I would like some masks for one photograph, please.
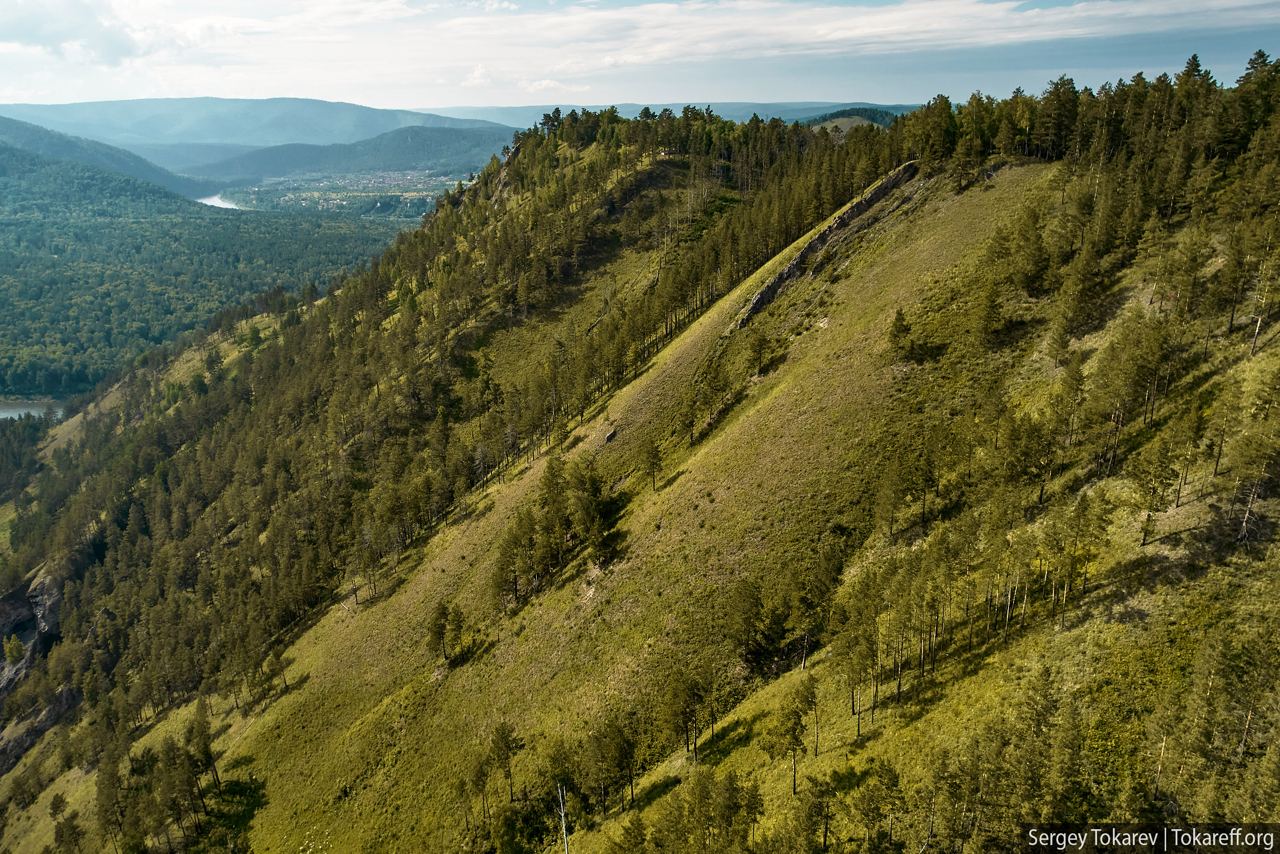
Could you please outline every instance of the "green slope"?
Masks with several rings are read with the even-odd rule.
[[[210,848],[553,851],[563,821],[572,851],[1017,850],[1021,825],[1045,821],[1275,820],[1280,796],[1274,573],[1280,452],[1280,357],[1268,287],[1276,260],[1274,161],[1280,137],[1280,68],[1260,54],[1236,89],[1222,90],[1193,59],[1176,81],[1138,79],[1095,96],[1059,79],[1039,98],[998,102],[985,118],[940,98],[885,130],[853,127],[846,140],[784,124],[733,126],[696,113],[632,122],[593,113],[519,136],[515,150],[321,304],[283,308],[233,335],[200,341],[174,363],[144,365],[121,384],[112,410],[78,425],[70,461],[39,475],[11,541],[16,568],[67,581],[64,639],[5,701],[12,739],[63,683],[87,692],[80,713],[39,741],[0,782],[10,807],[4,842],[34,852],[54,838],[48,807],[61,794],[99,841],[158,847],[180,827]],[[219,793],[195,721],[197,695],[209,697]]]

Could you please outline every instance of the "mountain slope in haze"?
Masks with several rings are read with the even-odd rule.
[[[164,168],[180,174],[187,174],[190,168],[203,165],[238,156],[257,150],[260,146],[223,143],[160,143],[156,144],[132,143],[122,147]]]
[[[897,115],[915,109],[917,105],[885,105],[860,102],[709,102],[692,102],[692,106],[702,109],[708,106],[718,115],[734,121],[745,122],[755,114],[765,120],[777,118],[786,122],[810,120],[818,115],[847,108],[878,109]],[[565,114],[574,109],[605,110],[611,105],[567,105],[545,104],[524,106],[469,106],[425,108],[421,111],[462,118],[486,120],[523,128],[536,125],[544,115],[558,108]],[[613,105],[623,117],[635,118],[646,105],[656,113],[668,108],[678,115],[685,107],[687,103],[671,103],[647,105],[636,103],[622,103]]]
[[[298,175],[352,175],[375,172],[426,171],[454,175],[478,171],[489,159],[511,141],[511,130],[504,128],[468,128],[406,127],[358,142],[325,146],[294,144],[264,148],[219,161],[190,168],[187,172],[195,176],[231,182]]]
[[[213,186],[205,182],[174,174],[130,152],[96,141],[70,136],[22,121],[0,117],[0,143],[47,158],[78,163],[148,182],[180,195],[194,198],[212,192]]]
[[[405,110],[384,110],[352,104],[293,98],[243,99],[202,98],[172,98],[43,105],[35,104],[0,104],[0,115],[24,120],[57,130],[124,146],[187,143],[219,143],[260,147],[300,142],[319,145],[354,142],[406,126],[455,127],[492,127],[492,122],[447,117]]]
[[[6,744],[34,743],[0,781],[6,844],[26,853],[82,830],[97,847],[156,848],[185,833],[192,848],[690,852],[1020,850],[1027,823],[1275,821],[1280,802],[1276,545],[1280,498],[1280,345],[1270,287],[1279,258],[1280,66],[1259,53],[1235,87],[1221,88],[1193,57],[1176,79],[1138,77],[1094,94],[1060,77],[1040,95],[954,105],[941,97],[886,129],[855,126],[843,138],[780,122],[732,125],[698,111],[634,122],[588,112],[547,122],[322,302],[290,305],[200,340],[177,358],[138,365],[94,415],[69,428],[14,512],[8,576],[35,610],[62,617],[59,636],[24,623],[11,654],[23,679],[5,696]]]
[[[295,291],[308,284],[324,288],[330,277],[361,262],[395,232],[389,225],[220,210],[179,197],[151,183],[69,161],[49,159],[0,144],[0,314],[6,319],[0,331],[0,393],[66,393],[83,391],[139,353],[256,294],[276,288]]]

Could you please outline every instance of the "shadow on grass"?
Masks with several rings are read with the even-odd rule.
[[[675,789],[682,781],[680,777],[674,775],[666,777],[642,787],[637,793],[633,810],[644,810]]]
[[[862,785],[869,775],[869,769],[860,771],[851,766],[835,769],[831,774],[831,781],[836,791],[842,793],[851,791]]]
[[[198,837],[192,840],[187,850],[194,852],[250,852],[248,833],[254,817],[267,802],[265,781],[250,772],[246,778],[223,778],[221,789],[210,789],[207,795],[208,814]],[[230,763],[224,771],[232,770]]]
[[[283,677],[278,680],[273,678],[270,682],[255,689],[246,700],[245,709],[252,713],[264,708],[293,692],[297,691],[308,683],[310,679],[310,673],[304,673],[287,682]]]
[[[753,736],[757,722],[764,717],[764,712],[758,712],[746,719],[738,718],[716,730],[715,735],[707,739],[699,748],[699,756],[702,761],[712,766],[717,766],[726,759],[736,750],[750,742]]]
[[[230,760],[224,764],[221,770],[223,774],[228,774],[252,766],[253,760],[250,756],[242,754]]]
[[[473,639],[447,659],[448,667],[452,669],[460,667],[474,660],[481,658],[493,649],[497,643],[497,638],[491,637],[486,637],[480,642]]]
[[[657,491],[660,492],[665,490],[680,479],[684,475],[686,471],[684,468],[680,468],[668,476],[657,485]]]

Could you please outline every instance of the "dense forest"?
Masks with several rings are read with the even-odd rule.
[[[180,198],[154,185],[78,163],[51,159],[0,144],[0,311],[7,320],[0,332],[0,392],[64,395],[85,391],[147,349],[201,323],[216,312],[274,287],[327,289],[334,277],[365,262],[395,230],[387,223],[223,211]]]
[[[628,687],[586,707],[568,735],[499,720],[463,738],[453,776],[429,791],[449,803],[452,850],[534,851],[616,819],[617,851],[1002,849],[1030,821],[1280,820],[1280,749],[1274,624],[1230,595],[1201,591],[1175,619],[1146,627],[1145,644],[1115,645],[1104,670],[1071,683],[1049,658],[1025,660],[1021,682],[964,734],[914,751],[891,739],[928,711],[948,680],[1086,616],[1097,591],[1151,570],[1161,517],[1210,494],[1204,516],[1181,540],[1191,566],[1248,568],[1274,554],[1274,490],[1280,474],[1280,369],[1270,355],[1280,198],[1280,65],[1258,52],[1234,86],[1222,87],[1193,56],[1181,73],[1084,89],[1061,77],[1040,94],[934,100],[888,126],[858,125],[841,134],[775,121],[728,122],[705,110],[551,113],[378,257],[320,299],[279,296],[265,315],[234,317],[194,339],[184,356],[144,359],[16,495],[5,585],[35,576],[62,595],[59,630],[2,707],[8,722],[66,707],[56,770],[96,768],[93,816],[48,809],[62,844],[74,848],[87,833],[127,850],[235,838],[218,803],[252,796],[252,776],[232,788],[211,744],[210,699],[248,714],[290,691],[288,647],[326,607],[382,601],[403,577],[402,562],[446,527],[487,513],[478,493],[536,470],[536,481],[501,524],[482,599],[440,598],[422,619],[437,683],[462,678],[496,643],[516,643],[567,579],[625,561],[630,508],[655,497],[724,432],[751,389],[785,367],[798,332],[796,296],[739,320],[699,358],[692,383],[670,391],[670,413],[625,460],[576,452],[569,436],[652,370],[656,358],[735,288],[897,167],[914,163],[920,198],[978,197],[1016,169],[1053,168],[1051,192],[1026,197],[963,273],[923,284],[923,302],[894,306],[873,350],[857,354],[892,378],[888,394],[867,403],[862,442],[837,452],[851,461],[823,517],[799,520],[786,565],[747,565],[732,583],[668,607],[674,629],[627,671]],[[726,766],[726,713],[755,701],[764,705],[749,735],[752,763],[784,770],[790,787],[767,804],[759,779]],[[830,725],[829,689],[870,759],[820,777],[800,773]],[[629,252],[655,261],[633,284],[612,288],[589,326],[548,326]],[[804,256],[809,281],[832,281],[866,249],[853,232]],[[489,348],[506,333],[557,328],[534,357],[499,370]],[[52,778],[30,764],[11,774],[10,809],[29,808]],[[637,781],[686,751],[693,767],[660,791]],[[144,747],[133,740],[194,703],[187,725]],[[333,810],[377,782],[365,776],[333,793]],[[32,459],[3,460],[12,483],[31,474]],[[249,267],[254,234],[235,234],[240,266]],[[71,239],[40,257],[79,251]]]

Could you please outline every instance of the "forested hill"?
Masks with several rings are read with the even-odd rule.
[[[695,108],[626,120],[611,111],[552,114],[325,300],[293,302],[202,339],[172,361],[143,363],[104,400],[53,436],[46,463],[13,505],[6,578],[17,584],[4,684],[6,720],[5,843],[24,851],[82,834],[100,848],[159,849],[181,837],[191,847],[548,851],[566,829],[576,851],[1011,850],[1026,822],[1280,820],[1276,534],[1280,472],[1280,343],[1273,323],[1280,151],[1280,66],[1258,53],[1235,86],[1222,86],[1193,58],[1181,73],[1082,90],[1063,77],[1037,95],[933,101],[885,128],[860,124],[839,135],[777,121],[736,124]]]
[[[812,126],[823,125],[831,125],[844,120],[843,125],[847,126],[861,122],[867,122],[884,126],[890,126],[898,114],[885,109],[866,107],[852,107],[832,111],[807,119],[805,123]]]
[[[364,262],[395,232],[388,224],[220,210],[181,198],[153,184],[76,162],[53,160],[0,144],[0,317],[0,393],[66,394],[83,391],[145,350],[205,321],[219,311],[276,288],[297,292],[308,285],[323,290],[335,276]]]
[[[49,159],[76,163],[127,176],[156,185],[177,194],[192,198],[208,194],[215,189],[211,184],[187,177],[176,175],[130,152],[91,140],[61,134],[26,122],[0,117],[0,144],[23,150]]]
[[[354,143],[329,145],[290,144],[260,149],[189,170],[190,174],[225,181],[255,180],[304,174],[349,175],[373,172],[406,171],[426,171],[450,175],[462,175],[477,171],[512,140],[512,130],[496,126],[487,128],[406,127]]]

